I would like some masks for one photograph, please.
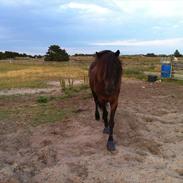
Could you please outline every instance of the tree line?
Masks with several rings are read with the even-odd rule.
[[[34,55],[34,56],[26,54],[27,53],[21,53],[9,51],[4,51],[6,52],[0,52],[0,60],[11,59],[15,59],[16,57],[20,57],[35,58],[41,58],[44,56],[40,55]]]
[[[165,57],[169,56],[182,57],[183,55],[178,51],[180,50],[175,50],[174,54],[172,55],[160,54],[162,55],[157,55],[153,53],[148,53],[145,55],[143,56],[152,57]]]
[[[56,45],[51,45],[48,49],[47,54],[43,56],[44,55],[34,55],[34,56],[26,54],[27,53],[22,53],[14,52],[10,51],[0,52],[0,60],[12,59],[16,59],[17,57],[36,58],[44,58],[45,61],[68,61],[69,59],[69,55],[66,51],[65,49],[61,49],[60,46]]]
[[[45,61],[68,61],[69,59],[69,54],[65,51],[67,50],[63,49],[58,45],[51,45],[48,49],[47,54],[43,56],[41,55],[37,55],[31,56],[33,55],[28,55],[25,53],[12,52],[10,51],[0,52],[0,60],[5,59],[15,59],[16,57],[20,57],[37,58],[44,58]],[[156,57],[161,56],[161,57],[172,56],[170,55],[157,55],[153,53],[148,53],[145,55],[142,56],[152,57]],[[176,50],[173,55],[174,57],[179,57],[183,56],[178,50]],[[94,54],[83,54],[79,53],[81,54],[76,54],[73,56],[94,56]]]

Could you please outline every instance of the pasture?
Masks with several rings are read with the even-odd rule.
[[[113,153],[107,151],[105,145],[107,136],[102,133],[103,125],[102,121],[98,122],[94,120],[94,103],[89,89],[87,83],[87,77],[89,65],[93,59],[92,57],[76,57],[72,56],[70,62],[56,63],[44,62],[41,60],[31,60],[27,61],[21,60],[11,61],[0,61],[0,183],[38,183],[42,182],[47,183],[78,183],[82,182],[87,183],[129,183],[127,182],[142,183],[150,182],[153,183],[181,183],[183,179],[183,109],[183,90],[182,81],[169,81],[152,83],[147,83],[145,72],[160,72],[160,58],[136,57],[123,57],[124,76],[122,82],[122,86],[119,101],[119,105],[116,116],[115,137],[117,145],[117,150]]]

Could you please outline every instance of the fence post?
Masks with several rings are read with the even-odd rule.
[[[172,55],[171,60],[171,79],[174,79],[174,71],[175,73],[174,66],[174,60]]]

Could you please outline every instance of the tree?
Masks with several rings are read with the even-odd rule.
[[[32,55],[28,55],[25,53],[21,53],[9,51],[4,51],[6,52],[0,52],[0,60],[5,59],[16,59],[16,57],[26,57],[33,58],[33,56]]]
[[[149,57],[155,57],[157,56],[153,53],[148,53],[144,56]]]
[[[4,59],[3,58],[3,52],[0,52],[0,60]]]
[[[177,49],[174,53],[174,56],[177,57],[181,57],[181,55],[179,51]]]
[[[51,45],[48,50],[48,51],[45,56],[45,61],[67,61],[69,60],[69,56],[67,52],[63,49],[62,49],[57,45]]]

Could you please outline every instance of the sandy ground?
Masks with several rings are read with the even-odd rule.
[[[45,94],[54,93],[52,92],[57,93],[61,92],[61,88],[60,83],[59,81],[50,81],[46,84],[48,84],[48,87],[46,88],[20,88],[6,89],[0,90],[0,96],[4,96],[17,95],[34,94],[42,94],[47,93]],[[75,80],[73,83],[73,85],[79,85],[83,83],[83,81],[81,80]],[[68,81],[66,79],[66,85],[68,85]]]
[[[168,84],[157,83],[152,85],[141,81],[131,80],[124,80],[119,101],[119,105],[116,116],[115,134],[115,138],[117,145],[117,150],[113,153],[106,151],[106,145],[107,135],[102,134],[103,126],[102,121],[98,122],[94,121],[94,105],[91,98],[83,100],[79,98],[71,99],[74,105],[78,106],[77,114],[60,123],[43,125],[33,128],[18,128],[14,130],[0,135],[0,183],[99,183],[183,183],[183,86]],[[62,101],[59,105],[62,107]]]

